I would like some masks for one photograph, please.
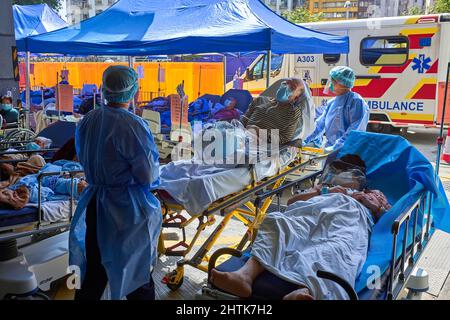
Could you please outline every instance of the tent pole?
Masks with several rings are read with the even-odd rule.
[[[134,68],[134,58],[131,56],[128,57],[129,66],[130,68]],[[136,107],[135,98],[133,98],[132,103],[132,107],[133,113],[136,113]]]
[[[437,182],[438,180],[440,169],[441,154],[442,146],[444,142],[444,126],[445,116],[447,104],[448,90],[450,78],[450,62],[447,67],[447,75],[445,85],[444,99],[440,127],[440,133],[438,138],[437,141],[438,146],[436,163],[435,174],[435,178]]]
[[[223,60],[224,78],[224,93],[226,92],[227,80],[227,67],[226,56],[224,53]]]
[[[271,64],[271,50],[268,50],[267,53],[267,69],[266,73],[267,75],[266,84],[266,88],[269,88],[270,86],[270,82]]]
[[[30,52],[28,51],[27,50],[25,59],[26,61],[26,101],[25,120],[25,128],[29,130],[29,115],[31,108],[31,103],[30,78]]]

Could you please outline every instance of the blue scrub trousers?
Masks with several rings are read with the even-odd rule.
[[[97,217],[96,198],[93,197],[88,206],[86,212],[86,272],[80,290],[76,290],[75,296],[75,300],[100,300],[106,287],[108,280],[106,271],[101,262],[101,256],[97,241]],[[148,283],[126,296],[128,300],[155,300],[155,286],[151,275],[149,283]]]

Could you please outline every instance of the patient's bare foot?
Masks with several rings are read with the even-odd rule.
[[[302,288],[292,292],[284,297],[283,300],[314,300],[314,299],[311,295],[309,290],[306,288]]]
[[[250,297],[252,293],[252,279],[248,276],[241,272],[221,272],[214,269],[211,272],[210,282],[215,286],[227,292],[235,295],[239,297],[246,298]]]

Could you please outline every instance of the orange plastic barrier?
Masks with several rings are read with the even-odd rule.
[[[144,78],[139,80],[139,101],[148,101],[159,96],[167,96],[176,92],[176,88],[184,79],[185,87],[185,92],[191,101],[206,93],[219,95],[223,94],[224,87],[223,64],[219,63],[172,62],[144,62],[135,64],[136,71],[140,65],[142,67]],[[127,65],[127,63],[80,62],[35,62],[32,69],[34,72],[30,77],[31,87],[51,87],[55,86],[58,80],[56,75],[65,69],[69,70],[69,83],[76,89],[81,90],[84,84],[92,84],[101,85],[103,72],[109,65]],[[20,82],[20,87],[25,88],[25,65],[21,62],[20,71],[21,75]],[[161,80],[164,82],[157,82]]]

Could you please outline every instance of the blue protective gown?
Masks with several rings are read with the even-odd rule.
[[[316,129],[305,141],[306,145],[312,143],[317,147],[331,148],[334,150],[339,149],[344,143],[349,133],[354,130],[359,131],[366,131],[369,119],[369,107],[363,98],[358,94],[351,91],[343,95],[338,96],[329,101],[325,110],[316,122]],[[327,140],[326,145],[323,145],[323,138],[324,134]]]
[[[86,267],[85,248],[86,227],[85,223],[86,209],[92,197],[96,196],[97,208],[97,221],[98,241],[102,262],[107,274],[110,286],[112,299],[120,299],[150,281],[150,269],[156,263],[157,253],[157,242],[161,228],[162,218],[160,203],[150,191],[159,186],[159,165],[158,152],[148,125],[140,118],[126,110],[105,106],[88,113],[78,126],[76,132],[76,147],[78,157],[85,170],[86,179],[89,185],[82,193],[72,223],[69,242],[71,266],[79,266],[82,278]]]

